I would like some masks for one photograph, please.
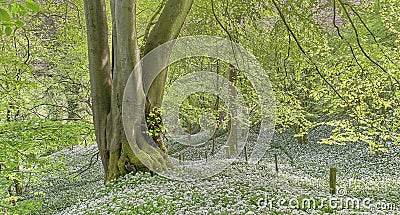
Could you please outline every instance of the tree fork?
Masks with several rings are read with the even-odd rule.
[[[147,39],[143,54],[145,55],[160,45],[169,41],[177,38],[185,20],[190,10],[194,0],[168,0],[165,5],[160,15],[158,20],[153,28],[150,32]],[[160,110],[162,103],[167,74],[167,69],[165,69],[157,76],[151,85],[147,94],[146,109],[146,120],[152,111],[155,115],[161,114]],[[167,150],[162,140],[162,134],[160,133],[153,136],[154,141],[160,149],[167,153]],[[161,131],[163,127],[161,120],[154,122],[153,127],[148,129],[156,129]],[[161,115],[159,115],[159,119],[161,119]]]
[[[105,174],[105,183],[125,174],[133,172],[164,169],[173,165],[161,150],[167,151],[160,135],[155,138],[156,145],[150,145],[142,131],[140,120],[135,119],[133,142],[128,142],[122,122],[122,102],[126,83],[133,69],[140,59],[140,52],[137,40],[136,27],[136,0],[117,1],[111,0],[112,26],[112,68],[110,64],[110,53],[108,41],[108,31],[105,1],[85,0],[85,11],[87,27],[89,65],[93,103],[92,107],[96,138]],[[177,37],[194,0],[168,0],[165,5],[155,25],[148,36],[144,50],[144,55],[158,46]],[[150,87],[147,98],[146,110],[159,109],[162,102],[167,70],[158,75]],[[135,90],[142,90],[142,75],[146,75],[146,70],[134,75]],[[138,104],[146,100],[144,98],[136,98]],[[157,129],[162,127],[161,121],[156,123]]]

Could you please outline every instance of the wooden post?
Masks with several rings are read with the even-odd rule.
[[[191,140],[192,130],[192,123],[191,125],[192,121],[191,121],[188,126],[188,139]]]
[[[182,154],[180,154],[179,157],[179,158],[180,163],[181,165],[184,160],[184,155]]]
[[[215,133],[212,138],[212,148],[211,155],[214,156],[215,152]]]
[[[245,160],[247,164],[248,161],[247,148],[247,142],[244,148]]]
[[[275,169],[278,174],[278,159],[277,154],[274,154],[275,165]]]
[[[336,175],[337,169],[335,168],[330,168],[330,192],[332,195],[336,194],[337,190],[336,189]]]
[[[227,145],[225,147],[226,154],[226,158],[228,158],[229,160],[230,156],[230,147],[231,146]]]

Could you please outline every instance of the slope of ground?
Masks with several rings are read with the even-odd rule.
[[[237,162],[219,174],[209,179],[195,182],[184,182],[174,181],[157,176],[153,177],[147,174],[128,175],[105,188],[102,184],[102,173],[100,160],[84,172],[86,166],[94,160],[96,150],[94,146],[88,148],[82,147],[69,151],[61,151],[54,155],[66,158],[67,165],[72,175],[68,178],[47,178],[53,185],[39,188],[44,192],[44,196],[31,198],[40,198],[43,202],[43,208],[35,213],[42,214],[45,210],[47,214],[211,214],[322,214],[326,213],[345,214],[398,214],[400,205],[399,155],[400,149],[396,146],[390,146],[388,153],[378,156],[370,154],[367,147],[360,144],[353,144],[342,146],[316,144],[311,137],[309,144],[297,144],[290,133],[275,135],[274,142],[259,165],[251,165],[241,161]],[[336,167],[338,172],[337,178],[338,194],[333,196],[329,194],[329,167]],[[279,173],[275,173],[274,154],[278,154],[279,166]],[[321,132],[317,130],[313,138],[318,139]],[[78,172],[82,172],[78,177],[72,178]]]

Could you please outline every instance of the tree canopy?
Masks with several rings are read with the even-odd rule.
[[[161,106],[164,94],[177,80],[195,71],[209,71],[226,78],[237,88],[250,111],[249,116],[251,134],[259,134],[263,114],[254,85],[244,72],[221,60],[204,57],[196,57],[184,59],[165,68],[155,80],[146,95],[138,99],[138,104],[145,104],[145,122],[138,118],[135,126],[136,134],[134,144],[129,141],[124,130],[122,115],[123,96],[127,81],[137,63],[147,54],[162,44],[180,37],[202,35],[217,36],[239,44],[253,54],[266,72],[273,90],[276,104],[275,127],[276,136],[290,130],[299,144],[310,144],[309,133],[323,126],[329,128],[329,134],[318,139],[318,143],[345,145],[351,143],[362,144],[377,156],[386,153],[388,146],[398,145],[400,141],[399,47],[400,43],[400,2],[393,0],[283,0],[218,0],[99,1],[89,0],[10,1],[0,0],[0,201],[0,205],[22,213],[30,210],[28,206],[18,206],[29,187],[40,181],[48,169],[62,167],[64,163],[54,161],[50,154],[66,148],[97,143],[106,183],[132,172],[153,172],[157,168],[168,168],[171,164],[165,153],[179,160],[184,146],[177,146],[168,140],[168,128],[163,125]],[[216,126],[216,132],[206,140],[214,143],[201,155],[206,159],[224,144],[214,144],[216,138],[229,135],[236,128],[235,114],[229,111],[233,108],[212,93],[198,92],[186,97],[179,108],[179,124],[190,137],[201,131],[201,125],[206,122]],[[146,76],[146,70],[134,77],[139,90],[142,94],[142,76]]]

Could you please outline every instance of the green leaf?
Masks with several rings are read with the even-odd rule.
[[[9,21],[11,18],[8,12],[5,10],[1,8],[0,9],[0,21]]]
[[[24,16],[25,15],[27,11],[25,7],[22,5],[21,4],[17,4],[19,8],[19,14],[20,16]]]
[[[29,9],[36,12],[40,11],[40,8],[37,3],[32,0],[28,0],[25,2],[25,6]]]
[[[4,27],[0,26],[0,38],[3,34],[3,28]]]
[[[5,28],[5,32],[7,36],[10,36],[12,32],[12,28],[8,26],[8,27]]]
[[[12,27],[15,25],[14,22],[8,21],[3,21],[5,22],[1,23],[3,26],[7,26]]]
[[[25,24],[23,21],[19,20],[18,19],[15,23],[16,26],[19,27],[23,27]]]

